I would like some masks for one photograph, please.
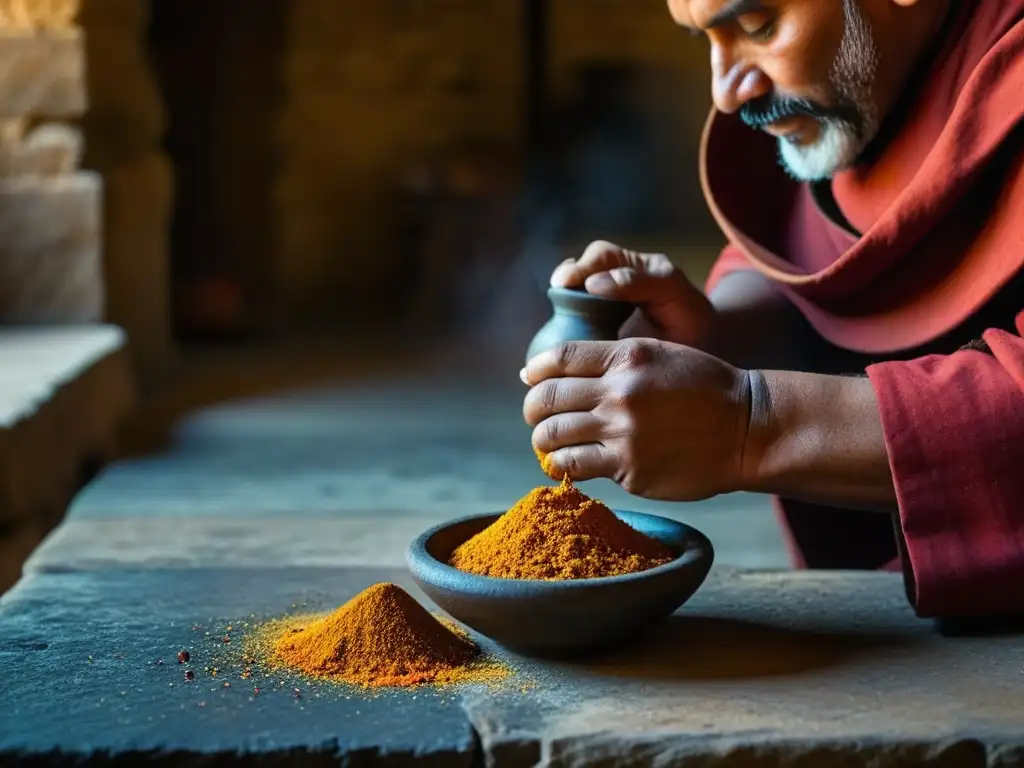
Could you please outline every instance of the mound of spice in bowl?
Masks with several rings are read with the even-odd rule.
[[[498,665],[481,658],[478,647],[465,635],[439,621],[402,588],[392,583],[378,583],[363,591],[332,613],[302,626],[286,626],[279,631],[273,644],[273,653],[278,663],[314,677],[336,680],[365,687],[395,687],[434,683],[473,682],[498,678],[505,672]]]
[[[605,505],[581,492],[566,475],[560,486],[545,486],[534,489],[491,525],[456,548],[450,559],[451,565],[465,572],[498,578],[542,580],[567,580],[616,576],[647,570],[674,560],[675,554],[660,542],[637,531],[621,520]]]

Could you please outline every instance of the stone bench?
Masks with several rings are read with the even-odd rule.
[[[0,593],[15,581],[26,556],[61,518],[71,498],[87,478],[113,454],[117,427],[135,405],[134,384],[124,350],[125,340],[119,328],[100,325],[0,328],[0,564]]]

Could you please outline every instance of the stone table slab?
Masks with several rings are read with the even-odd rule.
[[[247,399],[197,411],[180,421],[160,453],[123,460],[109,467],[75,499],[68,513],[68,521],[129,521],[139,529],[132,537],[139,542],[170,519],[180,519],[182,527],[194,526],[198,537],[212,521],[271,528],[268,519],[287,521],[422,517],[425,525],[438,520],[504,510],[536,486],[550,482],[541,471],[530,446],[530,428],[521,420],[522,393],[460,386],[450,382],[391,378],[353,385],[342,385]],[[784,567],[789,561],[767,497],[736,493],[696,504],[671,504],[632,497],[607,479],[581,483],[581,489],[617,508],[656,513],[686,521],[706,533],[714,542],[720,562],[749,567]],[[304,535],[299,529],[282,535],[297,541]]]
[[[24,579],[0,603],[0,665],[5,671],[0,693],[0,758],[57,753],[102,764],[107,754],[122,759],[172,755],[180,759],[216,755],[230,762],[256,756],[301,766],[344,757],[348,764],[404,764],[469,765],[475,747],[472,726],[454,695],[410,692],[371,694],[313,684],[281,674],[242,676],[243,622],[297,611],[333,608],[370,584],[400,574],[374,569],[354,569],[346,571],[300,570],[281,572],[236,570],[200,571],[96,572],[37,576]],[[175,659],[178,649],[189,649],[196,681],[188,683]],[[221,642],[223,632],[233,636],[234,644]]]
[[[25,573],[135,568],[269,568],[354,566],[403,567],[408,543],[432,525],[446,521],[446,516],[356,515],[330,519],[298,519],[280,518],[250,519],[161,518],[68,520],[54,530],[24,563]]]
[[[254,697],[231,654],[236,646],[216,640],[230,622],[236,645],[240,640],[237,623],[294,610],[328,610],[377,580],[397,581],[425,600],[401,568],[296,569],[224,569],[104,571],[29,576],[0,602],[0,660],[6,673],[0,691],[0,754],[39,754],[56,748],[61,754],[97,757],[102,750],[125,758],[144,753],[221,756],[226,762],[255,754],[279,757],[296,748],[306,758],[419,759],[451,764],[590,766],[867,766],[938,765],[959,768],[1018,765],[1024,738],[1024,642],[1016,635],[950,637],[912,615],[899,575],[864,573],[747,572],[717,569],[691,602],[628,649],[575,663],[530,660],[506,655],[515,674],[501,686],[367,696],[302,684],[303,697],[294,699],[291,680],[267,680],[264,693]],[[194,669],[217,664],[221,674],[186,685],[172,656],[180,646],[192,650]]]

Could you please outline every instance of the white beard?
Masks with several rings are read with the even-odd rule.
[[[797,145],[784,138],[780,138],[778,142],[779,153],[783,166],[792,177],[800,181],[815,181],[832,177],[838,171],[853,164],[862,151],[864,143],[862,139],[852,127],[846,123],[835,121],[822,121],[817,139],[811,144]]]
[[[785,138],[779,138],[779,154],[782,165],[791,176],[800,181],[816,181],[832,177],[836,172],[852,166],[877,133],[879,125],[877,114],[872,102],[873,88],[879,60],[879,49],[873,37],[870,25],[857,4],[857,0],[844,0],[845,23],[844,36],[830,75],[830,81],[836,94],[845,102],[856,107],[861,119],[860,127],[840,120],[821,120],[819,135],[813,143],[805,145],[794,144]]]

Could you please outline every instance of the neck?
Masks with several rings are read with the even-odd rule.
[[[928,17],[923,25],[920,20],[901,21],[899,27],[924,29],[916,45],[908,45],[905,36],[900,39],[900,46],[912,52],[905,64],[906,76],[898,83],[891,96],[887,99],[888,105],[878,131],[858,160],[857,165],[871,163],[888,143],[891,137],[900,130],[909,113],[917,105],[917,95],[933,71],[935,61],[939,58],[943,48],[952,42],[951,35],[965,9],[974,3],[955,4],[948,0],[936,0],[934,4],[924,3],[911,8],[919,13],[927,13]]]

